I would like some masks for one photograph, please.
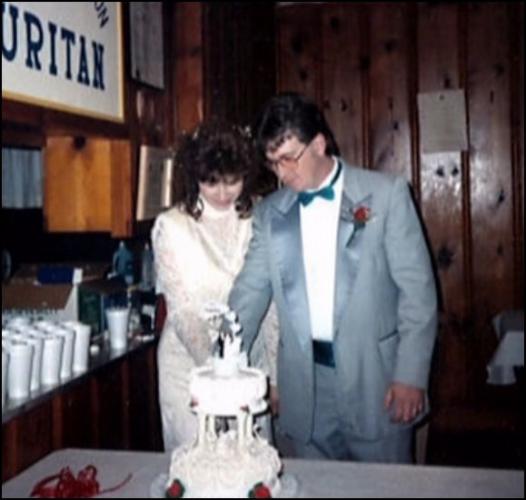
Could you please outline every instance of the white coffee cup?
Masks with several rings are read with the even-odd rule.
[[[91,326],[77,321],[65,321],[63,325],[74,329],[76,333],[75,338],[73,357],[73,373],[81,373],[87,371],[88,367]]]
[[[43,354],[41,368],[41,381],[43,385],[54,385],[58,384],[60,380],[60,376],[64,338],[61,336],[47,333],[44,342]]]
[[[7,378],[8,381],[7,392],[9,399],[18,399],[27,398],[30,393],[31,372],[34,347],[26,342],[18,340],[11,340],[8,345],[8,350],[10,359]]]
[[[106,309],[106,315],[109,333],[110,345],[112,350],[122,350],[126,348],[127,344],[127,338],[130,309],[125,307],[113,307]]]

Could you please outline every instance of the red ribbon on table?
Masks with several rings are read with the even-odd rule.
[[[76,479],[69,467],[62,468],[59,473],[46,477],[41,480],[34,486],[30,495],[31,497],[48,498],[87,498],[96,496],[100,494],[112,492],[124,486],[131,478],[133,474],[130,474],[119,484],[113,487],[102,490],[96,478],[97,474],[97,468],[92,465],[88,465],[84,469],[80,470]],[[56,484],[49,484],[54,482]]]

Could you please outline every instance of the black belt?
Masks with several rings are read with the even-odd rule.
[[[331,367],[335,367],[335,361],[333,351],[333,346],[332,342],[322,341],[313,340],[313,357],[315,363]]]

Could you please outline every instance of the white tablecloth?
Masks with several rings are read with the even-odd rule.
[[[524,471],[449,467],[373,464],[287,459],[283,461],[285,473],[294,475],[298,482],[298,498],[311,498],[426,497],[474,497],[485,498],[524,497]],[[2,485],[2,498],[27,498],[34,484],[46,476],[58,473],[62,467],[69,466],[75,475],[88,464],[94,464],[98,470],[98,480],[102,489],[116,485],[132,473],[132,478],[121,490],[102,497],[121,498],[148,498],[151,485],[157,477],[168,470],[169,454],[141,452],[125,452],[98,450],[64,449],[52,453],[17,476]]]

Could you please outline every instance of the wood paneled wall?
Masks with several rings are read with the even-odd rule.
[[[350,162],[371,169],[403,175],[410,182],[423,218],[435,266],[441,301],[440,330],[432,379],[435,405],[447,411],[457,405],[477,407],[491,404],[493,389],[485,384],[485,367],[496,345],[496,338],[491,326],[491,318],[503,309],[523,308],[524,252],[523,208],[524,202],[524,52],[524,3],[488,3],[353,3],[323,2],[285,5],[277,8],[277,57],[278,89],[301,91],[315,99],[325,111],[344,156]],[[464,88],[467,106],[469,147],[467,152],[423,154],[419,139],[417,93]]]
[[[225,118],[241,124],[250,124],[264,102],[275,93],[275,54],[273,49],[275,40],[274,23],[274,5],[269,2],[203,2],[205,101],[204,116],[208,118],[213,116]]]

